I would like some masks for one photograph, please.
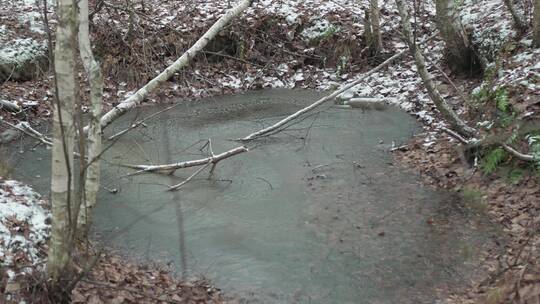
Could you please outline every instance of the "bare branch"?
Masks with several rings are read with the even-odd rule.
[[[224,159],[249,151],[247,147],[241,146],[216,155],[201,159],[194,160],[162,165],[135,165],[123,164],[122,166],[130,168],[140,170],[130,175],[134,175],[147,172],[167,173],[171,173],[179,169],[198,166],[209,164],[215,164]]]
[[[169,187],[169,191],[175,191],[179,189],[181,187],[186,184],[190,181],[201,172],[211,164],[211,162],[209,162],[200,168],[185,180],[182,182],[176,185],[172,186]]]
[[[534,161],[536,160],[534,156],[535,155],[524,154],[518,151],[506,144],[502,144],[502,147],[508,152],[519,159],[525,161]]]
[[[295,119],[325,103],[333,99],[342,93],[361,83],[366,78],[370,75],[377,72],[387,66],[395,60],[399,58],[405,54],[408,50],[404,50],[398,53],[397,53],[376,67],[360,76],[359,78],[339,89],[335,91],[331,94],[322,98],[314,103],[288,116],[275,124],[268,127],[260,130],[238,140],[241,141],[248,141],[253,140],[273,131],[281,127],[291,121]],[[421,44],[425,43],[430,40],[436,36],[435,34],[419,43]]]
[[[4,109],[11,112],[19,112],[21,109],[22,108],[15,103],[14,103],[7,100],[0,99],[0,109]]]

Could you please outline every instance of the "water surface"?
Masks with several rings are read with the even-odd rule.
[[[281,133],[250,144],[251,152],[222,161],[210,179],[207,170],[177,192],[167,192],[167,186],[178,183],[193,173],[197,168],[179,170],[172,176],[153,174],[126,176],[134,171],[117,164],[158,164],[202,158],[208,152],[200,147],[211,137],[214,152],[219,153],[239,145],[233,140],[270,124],[320,97],[321,93],[306,91],[272,90],[184,103],[123,137],[106,153],[103,165],[103,187],[95,217],[95,237],[125,254],[139,259],[170,264],[184,277],[206,276],[227,293],[255,303],[433,303],[438,289],[458,285],[469,278],[478,261],[477,256],[488,243],[492,230],[484,216],[466,208],[456,197],[424,188],[415,175],[393,165],[388,149],[392,141],[399,145],[420,130],[413,117],[396,109],[366,112],[327,107]],[[36,160],[50,158],[48,150],[39,148],[33,152],[11,154],[12,162],[17,164],[14,175],[46,192],[49,181],[49,163]],[[146,107],[128,115],[106,132],[108,136],[120,131],[136,119],[157,111],[159,107]],[[107,189],[119,189],[118,194],[111,194]]]

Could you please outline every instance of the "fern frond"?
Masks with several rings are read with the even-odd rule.
[[[505,150],[503,148],[499,147],[490,151],[484,156],[482,165],[482,169],[486,174],[490,174],[494,172],[500,164],[501,163],[507,158],[507,154]]]

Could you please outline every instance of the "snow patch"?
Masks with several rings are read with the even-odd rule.
[[[40,269],[45,257],[42,249],[45,247],[49,236],[51,216],[45,201],[41,199],[40,195],[28,186],[13,180],[2,180],[0,177],[0,265],[10,268],[14,271],[13,278],[19,273],[31,273],[33,269]]]

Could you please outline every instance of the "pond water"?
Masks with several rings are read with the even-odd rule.
[[[183,169],[170,176],[154,174],[126,176],[134,171],[117,164],[160,164],[201,158],[205,156],[204,141],[211,137],[214,152],[219,153],[239,145],[230,139],[242,137],[318,99],[322,94],[310,91],[270,90],[184,103],[122,137],[104,156],[102,190],[95,216],[95,234],[97,239],[129,256],[146,261],[166,263],[176,268],[180,276],[190,278],[204,275],[229,294],[251,303],[433,303],[438,290],[457,285],[471,277],[478,262],[478,255],[489,243],[494,231],[483,215],[469,209],[454,196],[434,191],[422,186],[417,176],[393,165],[388,149],[392,141],[399,145],[421,129],[413,118],[397,109],[365,112],[328,106],[281,133],[249,144],[251,151],[220,162],[211,179],[206,170],[175,193],[167,191],[167,185],[178,184],[198,168]],[[14,166],[13,175],[47,194],[49,181],[49,150],[39,148],[33,152],[11,153],[8,157]],[[136,119],[156,112],[160,107],[146,107],[129,114],[107,131],[109,136],[123,129]],[[110,193],[107,189],[119,189],[117,194]]]

